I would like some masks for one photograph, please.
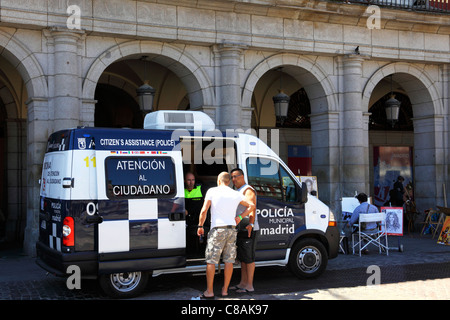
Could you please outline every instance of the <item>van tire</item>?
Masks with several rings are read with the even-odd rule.
[[[137,271],[131,272],[116,273],[104,275],[100,275],[99,282],[102,289],[109,297],[114,298],[123,298],[121,299],[131,298],[135,297],[141,294],[146,287],[148,280],[149,274],[146,272]]]
[[[298,240],[293,246],[291,251],[288,266],[292,273],[301,279],[310,279],[318,277],[325,271],[328,261],[328,257],[327,252],[323,244],[318,240],[311,238],[309,238]]]

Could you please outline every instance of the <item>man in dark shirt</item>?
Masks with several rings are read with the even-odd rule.
[[[196,180],[194,174],[188,171],[185,175],[185,197],[186,219],[187,228],[186,229],[186,251],[188,256],[203,256],[206,246],[205,242],[200,240],[197,234],[197,227],[200,213],[204,200],[204,192],[201,185],[196,185]],[[209,219],[207,219],[208,225],[204,227],[208,229],[209,223]]]

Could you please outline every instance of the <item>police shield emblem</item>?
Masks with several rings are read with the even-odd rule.
[[[86,139],[84,138],[78,138],[78,148],[81,149],[85,149],[86,147]]]

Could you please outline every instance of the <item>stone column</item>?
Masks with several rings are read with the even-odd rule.
[[[310,115],[311,125],[312,162],[312,170],[317,177],[318,183],[319,196],[322,201],[328,204],[333,212],[340,212],[340,188],[339,157],[339,112],[333,111],[326,112]]]
[[[49,97],[31,97],[27,102],[28,117],[27,148],[28,152],[27,157],[27,225],[25,230],[24,249],[30,255],[35,255],[35,244],[38,238],[39,226],[39,193],[40,187],[38,183],[41,175],[42,165],[48,137],[52,132],[62,129],[77,127],[80,123],[81,91],[80,62],[79,47],[84,31],[70,30],[62,28],[53,28],[42,31],[47,41],[47,76]]]
[[[49,82],[49,87],[51,86],[53,90],[52,100],[54,122],[53,123],[53,131],[74,127],[80,125],[81,95],[81,82],[78,51],[79,51],[79,43],[84,35],[83,31],[63,29],[64,28],[53,28],[47,34],[49,41],[49,45],[53,50],[53,61],[51,73],[52,78]]]
[[[4,200],[7,206],[8,214],[6,221],[5,232],[6,241],[15,241],[19,235],[22,236],[23,230],[23,226],[26,226],[26,194],[27,190],[26,177],[26,173],[27,165],[26,160],[27,144],[26,140],[27,134],[27,123],[26,119],[6,119],[6,134],[7,138],[6,151],[6,165],[7,171],[5,171],[8,177],[8,197]]]
[[[445,176],[445,184],[446,198],[447,206],[450,206],[450,144],[450,127],[449,129],[450,109],[450,64],[445,64],[441,66],[443,82],[443,104],[444,110],[448,110],[444,115],[444,150],[445,168],[444,172]]]
[[[360,192],[370,193],[368,188],[369,180],[369,159],[367,129],[367,121],[364,121],[362,106],[362,64],[364,59],[359,55],[353,54],[344,57],[343,62],[343,108],[341,125],[342,135],[342,196],[350,196],[354,195],[355,191]]]
[[[41,176],[42,168],[42,163],[46,149],[47,141],[49,133],[48,103],[48,99],[44,98],[30,98],[27,102],[27,118],[28,122],[27,131],[27,204],[26,212],[27,216],[27,224],[25,229],[24,242],[24,251],[29,255],[35,255],[35,247],[39,232],[39,193],[40,187],[38,182]]]
[[[97,100],[91,99],[82,99],[82,105],[80,115],[80,125],[90,127],[94,127],[95,113],[95,105],[97,102]]]
[[[222,130],[227,129],[235,129],[242,128],[241,92],[240,79],[240,67],[241,59],[244,48],[243,46],[236,44],[223,44],[216,46],[214,51],[216,62],[216,88],[217,100],[219,104],[219,114],[217,127]]]
[[[421,211],[430,208],[436,208],[436,205],[444,206],[443,191],[443,184],[445,181],[445,166],[444,129],[444,116],[431,115],[417,118],[413,118],[414,126],[414,146],[415,188],[414,192],[416,203]]]

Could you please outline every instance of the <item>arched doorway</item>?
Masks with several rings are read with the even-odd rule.
[[[146,79],[149,83],[156,91],[152,110],[160,110],[175,109],[184,110],[188,108],[206,112],[215,120],[214,95],[214,87],[206,72],[196,60],[185,51],[176,46],[148,41],[128,41],[108,49],[93,62],[87,74],[83,87],[82,93],[84,100],[82,109],[85,114],[94,115],[95,111],[94,99],[96,88],[99,83],[112,85],[125,91],[137,102],[136,89],[142,85]],[[85,125],[94,125],[94,119],[84,119]]]
[[[27,91],[24,83],[20,75],[10,62],[0,55],[0,174],[0,245],[8,247],[20,247],[23,245],[26,223],[26,198],[26,170],[27,166],[26,161],[27,148],[26,137],[26,107],[24,102],[27,100]]]
[[[369,110],[370,114],[369,119],[369,135],[371,160],[373,171],[371,175],[373,180],[373,203],[380,207],[385,205],[390,206],[394,201],[389,195],[398,176],[402,176],[405,180],[404,185],[410,184],[414,186],[414,174],[413,153],[414,141],[413,112],[411,103],[409,98],[404,92],[394,91],[395,98],[401,103],[400,108],[398,121],[392,124],[387,121],[386,112],[386,102],[391,96],[390,92],[386,94],[376,101]]]
[[[0,32],[0,95],[6,110],[7,156],[8,214],[5,241],[14,243],[23,247],[26,254],[34,254],[39,231],[38,221],[39,203],[39,186],[38,181],[41,175],[43,150],[47,140],[47,133],[52,124],[47,118],[49,106],[48,97],[48,80],[40,63],[27,43],[22,42],[16,34],[3,28]]]
[[[99,83],[96,88],[95,97],[97,101],[95,112],[95,119],[94,123],[96,127],[105,127],[120,128],[124,127],[129,128],[142,128],[143,122],[143,117],[138,105],[132,96],[123,90],[112,85]]]
[[[414,193],[416,204],[420,211],[438,205],[443,205],[443,190],[442,186],[445,181],[444,171],[446,161],[443,150],[445,149],[444,142],[442,138],[442,129],[444,125],[444,118],[441,112],[442,108],[437,89],[428,74],[423,70],[411,64],[399,63],[393,63],[385,66],[376,71],[368,82],[363,93],[363,103],[368,103],[368,107],[374,106],[375,114],[377,109],[375,105],[381,99],[386,97],[392,89],[402,101],[402,111],[400,115],[400,122],[393,128],[383,128],[383,130],[370,130],[370,146],[401,146],[410,148]],[[372,186],[377,177],[372,176],[371,180]],[[404,151],[402,157],[406,158],[408,154]],[[391,178],[384,183],[392,183]],[[413,130],[411,132],[411,121]],[[375,162],[372,156],[371,160]]]
[[[291,155],[298,156],[298,153],[292,154],[292,149],[300,150],[298,146],[304,147],[308,152],[307,156],[311,158],[311,173],[318,181],[318,191],[320,199],[334,208],[337,203],[334,198],[339,187],[339,178],[333,173],[339,170],[334,168],[339,165],[334,159],[338,159],[339,147],[334,138],[338,129],[334,127],[334,122],[337,115],[333,110],[337,109],[336,91],[319,64],[312,61],[305,57],[291,54],[279,54],[271,57],[258,64],[248,76],[243,93],[243,107],[253,107],[252,128],[279,128],[279,145],[278,154],[288,164],[289,152],[291,147]],[[289,125],[285,127],[277,127],[272,97],[277,94],[280,87],[280,76],[282,76],[282,91],[292,97]],[[310,172],[303,173],[293,166],[293,173],[302,177]],[[303,101],[299,106],[299,99]]]
[[[155,94],[153,104],[153,111],[162,110],[185,110],[189,105],[189,101],[187,98],[187,91],[181,79],[173,72],[164,66],[151,61],[156,57],[143,56],[138,59],[126,59],[115,62],[108,66],[102,74],[98,82],[95,92],[95,100],[97,101],[95,111],[95,126],[108,127],[119,127],[142,128],[144,115],[140,109],[137,98],[136,89],[146,81],[155,89]]]

